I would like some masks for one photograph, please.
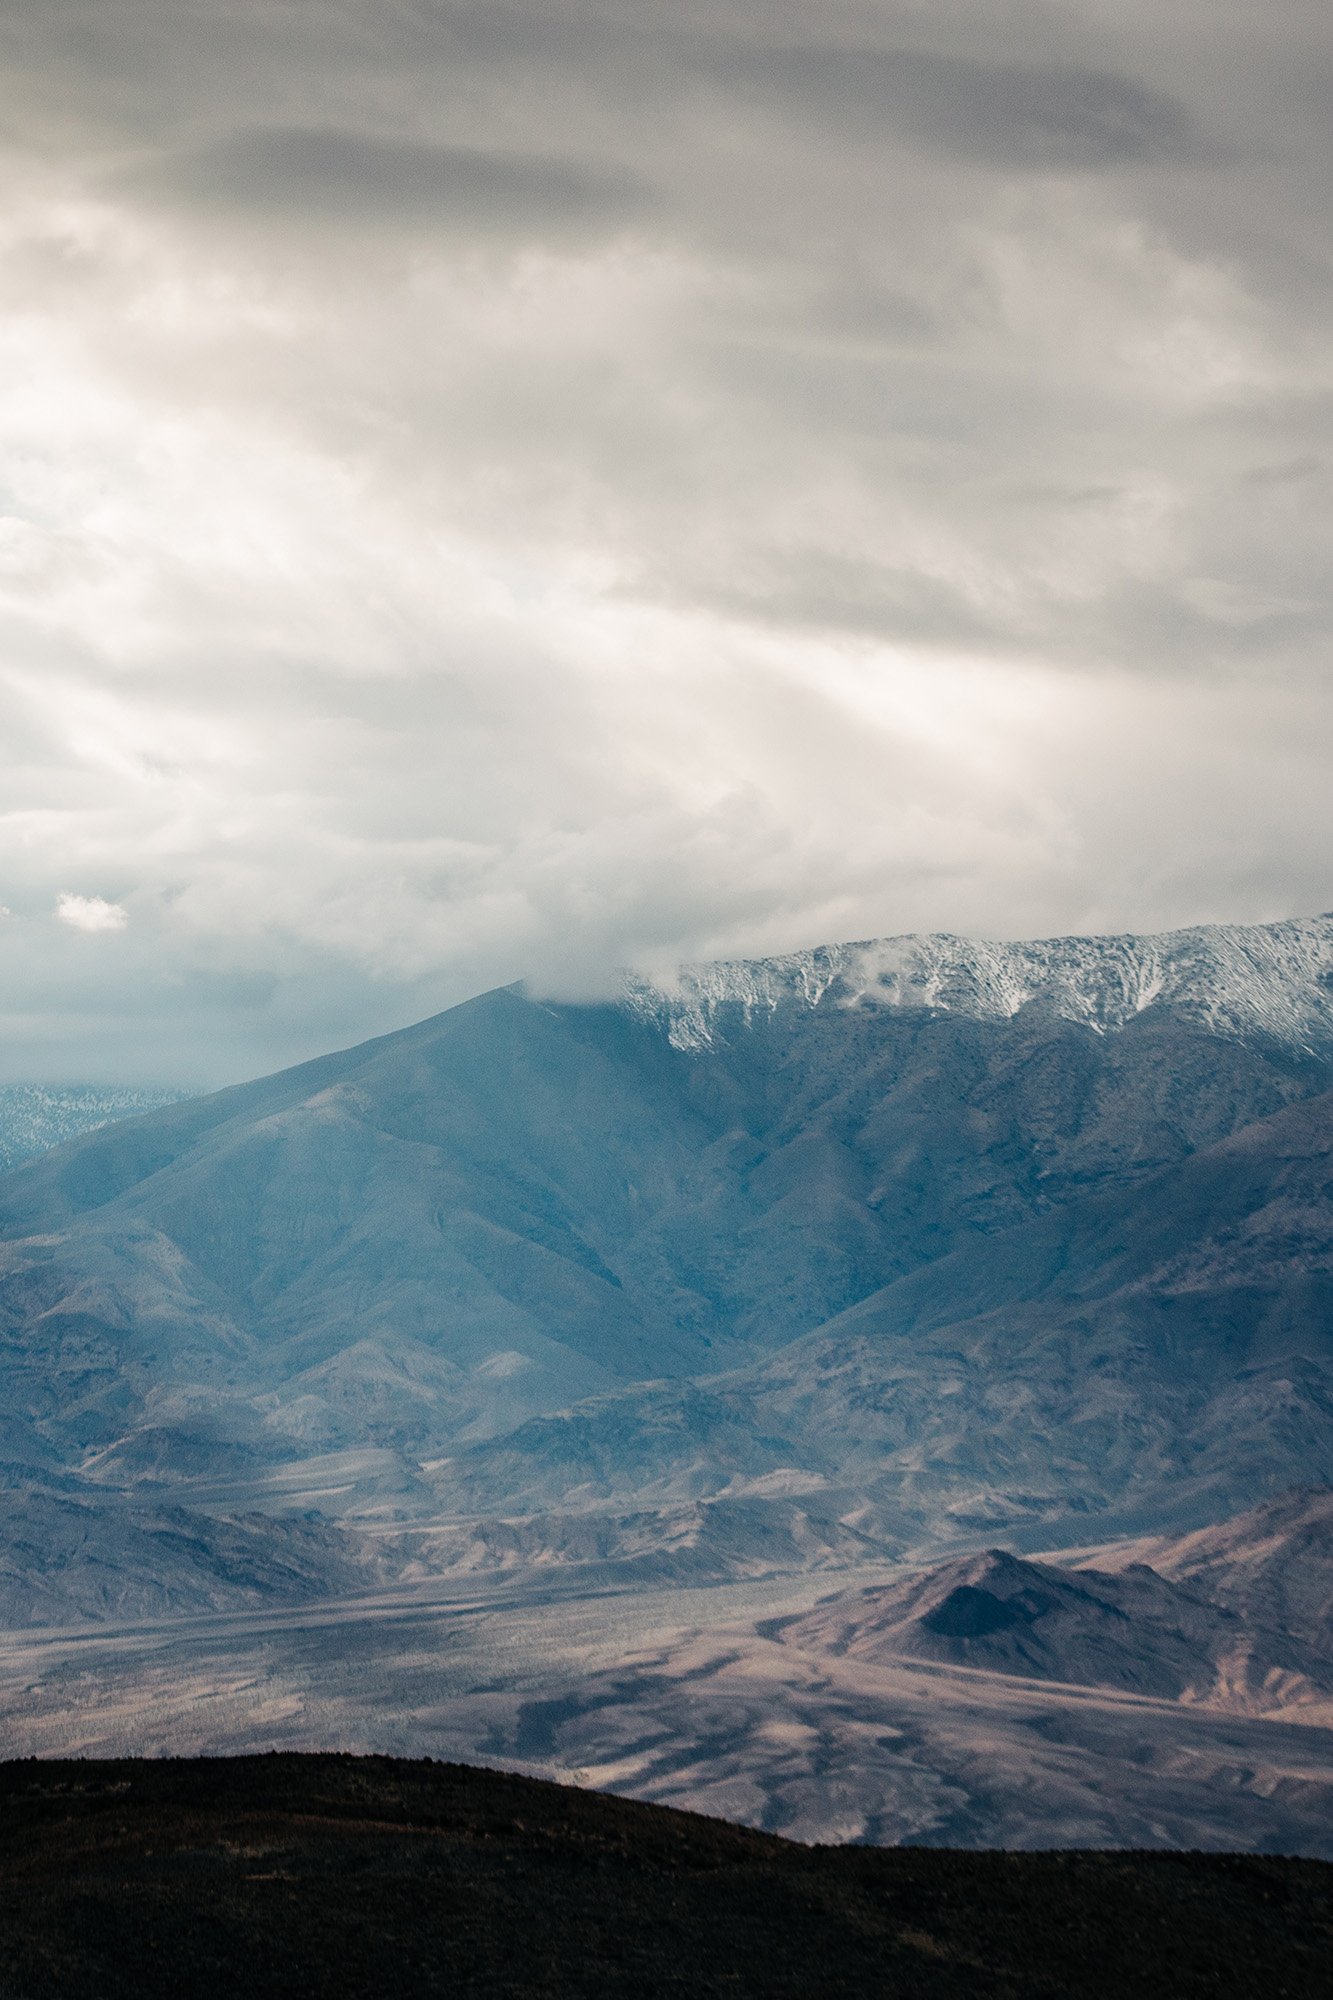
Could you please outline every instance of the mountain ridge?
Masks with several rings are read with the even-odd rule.
[[[812,1008],[825,1003],[955,1011],[981,1018],[1010,1019],[1026,1007],[1042,1003],[1062,1017],[1101,1032],[1115,1032],[1154,1006],[1176,1008],[1224,1033],[1258,1032],[1313,1053],[1333,1039],[1333,914],[1268,924],[1199,926],[1160,933],[1057,937],[1010,942],[960,937],[949,933],[913,933],[821,946],[764,959],[687,964],[661,982],[629,978],[627,1004],[651,1017],[664,1011],[676,1046],[700,1046],[711,1041],[714,1019],[723,1009],[763,1010],[794,999]]]

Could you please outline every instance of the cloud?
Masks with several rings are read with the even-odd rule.
[[[161,154],[149,167],[122,177],[123,187],[209,207],[343,225],[371,223],[407,231],[425,224],[555,236],[622,224],[651,208],[651,191],[639,177],[619,167],[572,158],[449,145],[326,126],[252,126],[227,133],[199,148]]]
[[[735,49],[717,67],[741,93],[759,96],[798,115],[841,128],[901,133],[932,148],[989,164],[1029,170],[1095,172],[1130,164],[1201,163],[1209,151],[1181,99],[1115,72],[1062,63],[1027,64],[970,58],[909,47],[883,49],[800,46],[773,50]]]
[[[63,891],[57,898],[55,913],[59,922],[75,930],[91,934],[98,934],[119,931],[125,928],[128,922],[128,914],[124,907],[97,896],[88,897]]]
[[[611,0],[455,0],[431,8],[229,0],[203,14],[117,0],[35,0],[7,38],[0,256],[0,694],[5,710],[0,895],[13,909],[0,1054],[11,1073],[207,1081],[274,1066],[529,973],[557,990],[597,991],[613,966],[929,925],[1002,934],[1271,915],[1330,904],[1327,512],[1333,501],[1333,190],[1320,85],[1325,11],[1300,0],[1262,20],[1245,0],[1050,8],[1034,0],[832,0],[825,9]],[[129,911],[113,952],[87,949],[88,913]],[[122,903],[67,892],[68,883],[114,885]]]

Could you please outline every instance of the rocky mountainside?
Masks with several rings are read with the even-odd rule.
[[[822,1498],[805,1503],[848,1519],[892,1519],[909,1541],[1049,1519],[1074,1539],[1079,1515],[1111,1509],[1119,1523],[1215,1518],[1254,1497],[1333,1471],[1333,1098],[1326,1093],[1274,1113],[1150,1176],[1054,1205],[924,1263],[775,1354],[701,1383],[640,1386],[531,1421],[506,1437],[459,1451],[437,1474],[454,1505],[520,1503],[530,1511],[583,1499],[613,1505],[635,1495],[677,1499],[732,1495],[767,1479]]]
[[[1333,1441],[1333,918],[1264,927],[1010,946],[909,938],[693,971],[598,1006],[551,1005],[504,989],[366,1046],[78,1138],[0,1180],[0,1450],[26,1488],[73,1477],[83,1493],[197,1510],[211,1519],[315,1513],[413,1523],[440,1559],[566,1561],[577,1548],[653,1554],[647,1516],[661,1514],[660,1544],[730,1573],[1027,1533],[1038,1542],[1201,1523],[1328,1472]]]

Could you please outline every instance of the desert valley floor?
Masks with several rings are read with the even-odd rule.
[[[0,1644],[0,1744],[12,1756],[200,1755],[274,1749],[341,1749],[486,1762],[717,1815],[805,1840],[960,1845],[1230,1848],[1333,1856],[1333,1703],[1305,1707],[1288,1720],[915,1659],[877,1663],[784,1643],[784,1624],[830,1594],[827,1576],[688,1590],[575,1593],[568,1584],[541,1592],[438,1584],[345,1603],[54,1633],[8,1634]],[[881,1583],[883,1570],[837,1583]]]

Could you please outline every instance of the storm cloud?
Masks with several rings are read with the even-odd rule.
[[[525,975],[553,992],[603,991],[615,967],[927,926],[1007,935],[1276,916],[1331,903],[1328,516],[1333,487],[1332,39],[1322,5],[1185,0],[1052,10],[1031,0],[649,7],[644,0],[179,5],[33,0],[0,9],[6,192],[0,241],[0,895],[11,1074],[195,1082],[242,1075]]]

